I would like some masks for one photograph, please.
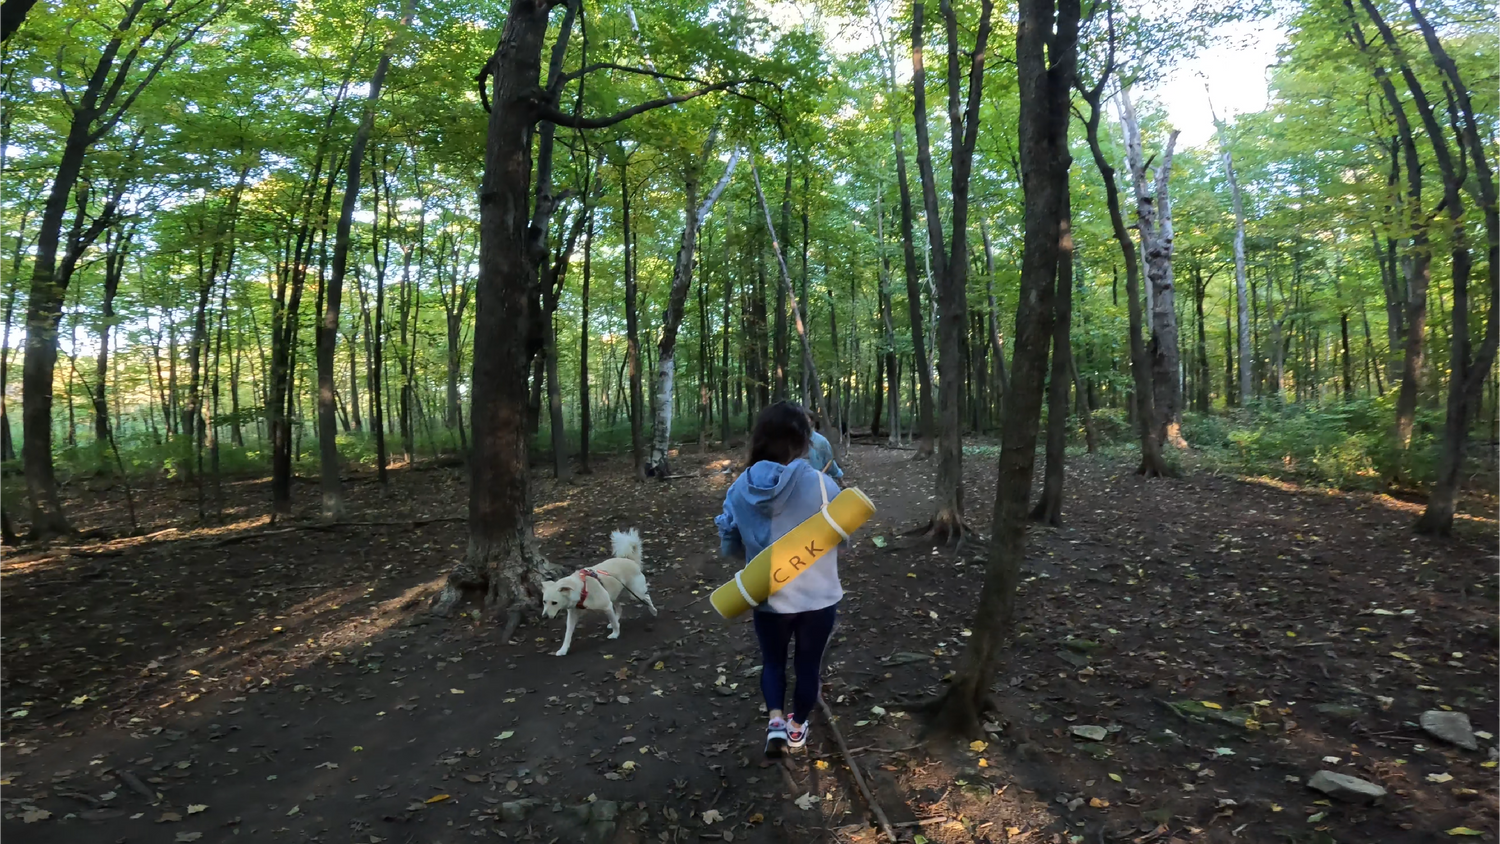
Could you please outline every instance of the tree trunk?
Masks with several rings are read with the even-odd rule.
[[[1456,163],[1423,89],[1391,29],[1368,0],[1360,1],[1395,57],[1428,133],[1444,182],[1444,204],[1454,227],[1449,235],[1453,292],[1449,364],[1450,376],[1439,470],[1425,510],[1414,527],[1418,532],[1445,535],[1451,532],[1471,419],[1481,407],[1484,383],[1491,373],[1500,339],[1500,217],[1497,213],[1497,191],[1486,148],[1480,136],[1468,89],[1429,21],[1414,2],[1407,3],[1422,33],[1429,52],[1442,72],[1453,122],[1459,122],[1452,109],[1455,100],[1464,119],[1457,133],[1458,147]],[[1483,210],[1487,237],[1487,276],[1490,304],[1480,348],[1471,356],[1469,332],[1469,280],[1472,260],[1467,246],[1460,189],[1466,182]],[[1466,158],[1474,164],[1474,179],[1466,179],[1463,165]]]
[[[624,270],[625,306],[627,329],[627,363],[629,371],[629,419],[631,434],[631,454],[635,477],[638,482],[646,479],[646,470],[643,437],[643,400],[637,296],[638,292],[635,265],[634,244],[631,233],[630,190],[628,179],[628,159],[622,159],[620,167],[622,190],[622,235]]]
[[[1057,251],[1057,272],[1053,302],[1052,355],[1050,381],[1048,387],[1048,417],[1043,490],[1040,498],[1030,514],[1030,519],[1052,526],[1060,526],[1064,493],[1069,389],[1072,380],[1071,337],[1072,258],[1071,205],[1070,194],[1064,182],[1060,227],[1059,247]]]
[[[592,419],[589,375],[590,301],[592,246],[594,231],[594,210],[591,206],[588,212],[584,242],[584,251],[581,286],[582,314],[580,323],[579,402],[580,423],[578,468],[579,474],[591,474],[590,455],[590,443]]]
[[[738,159],[738,151],[732,153],[726,172],[699,208],[698,191],[703,171],[710,159],[718,131],[717,126],[711,132],[695,164],[691,166],[684,183],[685,220],[673,271],[672,281],[658,346],[655,391],[657,395],[648,473],[663,480],[671,473],[668,461],[674,412],[674,391],[677,337],[685,310],[686,298],[692,284],[698,237],[701,227],[731,178]],[[784,363],[782,363],[779,384],[784,392]]]
[[[110,341],[116,315],[114,303],[123,274],[134,231],[134,225],[106,234],[106,261],[102,302],[99,327],[99,350],[96,360],[96,369],[92,400],[95,420],[95,440],[102,446],[107,446],[110,440],[111,430],[106,389],[110,363]],[[7,309],[7,327],[9,322]]]
[[[549,316],[547,321],[543,352],[546,369],[549,424],[553,454],[554,478],[567,481],[571,473],[568,461],[561,385],[559,380],[557,339],[555,321]]]
[[[1173,154],[1178,133],[1174,130],[1169,136],[1160,157],[1161,162],[1152,172],[1144,160],[1139,126],[1127,86],[1121,86],[1119,100],[1122,124],[1125,130],[1127,154],[1136,199],[1137,219],[1149,290],[1151,339],[1148,348],[1152,368],[1153,408],[1157,442],[1187,447],[1181,435],[1180,345],[1176,311],[1172,261],[1174,249],[1169,187]]]
[[[798,300],[771,217],[770,210],[760,185],[756,163],[752,156],[751,169],[757,195],[765,215],[767,230],[771,237],[771,243],[778,265],[783,286],[786,292],[794,319],[794,326],[800,339],[803,356],[803,367],[811,388],[809,396],[811,400],[809,409],[820,419],[827,420],[821,394],[821,383],[814,359],[801,304]]]
[[[998,307],[993,287],[994,272],[993,251],[987,225],[981,220],[981,231],[984,253],[986,280],[986,291],[988,299],[988,322],[991,350],[995,361],[994,368],[996,375],[997,388],[996,396],[1002,398],[1008,387],[1008,378],[1005,365],[1004,344],[999,330]]]
[[[1242,197],[1233,167],[1232,155],[1229,149],[1223,126],[1214,114],[1222,160],[1230,190],[1233,211],[1235,218],[1234,253],[1238,323],[1239,404],[1243,406],[1249,404],[1252,389],[1250,360],[1251,350],[1245,250],[1245,223]]]
[[[927,221],[930,255],[934,271],[938,315],[940,431],[935,510],[931,527],[934,539],[942,544],[960,539],[968,529],[964,516],[962,472],[962,419],[964,380],[964,350],[967,318],[968,226],[969,187],[982,97],[984,64],[994,4],[983,1],[974,50],[970,57],[968,101],[964,112],[960,112],[962,89],[957,16],[949,0],[940,3],[948,46],[947,62],[948,118],[951,135],[951,189],[953,238],[945,243],[936,190],[928,133],[923,56],[923,5],[915,5],[912,34],[914,111],[918,149],[918,161]]]
[[[1141,465],[1136,472],[1147,477],[1157,477],[1167,473],[1155,427],[1151,422],[1155,417],[1152,398],[1150,362],[1142,336],[1142,317],[1139,264],[1136,247],[1125,225],[1113,168],[1105,156],[1099,139],[1099,124],[1102,117],[1101,101],[1104,86],[1112,69],[1112,61],[1094,86],[1082,92],[1084,97],[1092,108],[1085,124],[1090,150],[1105,187],[1105,194],[1114,236],[1125,263],[1127,308],[1129,315],[1129,344],[1133,385],[1133,420],[1137,427],[1141,453]]]
[[[992,534],[984,582],[971,626],[974,632],[948,691],[939,699],[933,723],[938,732],[973,737],[982,736],[981,715],[988,705],[1002,646],[1016,619],[1016,591],[1026,550],[1026,524],[1051,324],[1070,157],[1067,144],[1068,105],[1076,64],[1076,46],[1079,0],[1020,0],[1016,58],[1020,96],[1020,151],[1024,196],[1024,239],[1011,382],[1002,410],[1001,451]],[[1054,1],[1058,6],[1053,33]]]
[[[44,207],[33,262],[33,270],[27,308],[25,350],[22,367],[23,469],[29,499],[32,537],[43,538],[64,534],[71,530],[62,507],[53,466],[51,416],[58,334],[64,297],[70,279],[59,272],[58,257],[64,216],[90,144],[88,119],[76,113],[64,144],[58,171]],[[111,46],[118,50],[118,36]]]
[[[900,118],[893,115],[893,138],[900,203],[903,262],[908,302],[909,325],[914,351],[913,366],[918,387],[916,420],[917,458],[925,458],[933,453],[935,434],[930,363],[927,357],[918,268],[916,258],[914,235],[914,216]],[[894,67],[888,67],[888,76],[894,77]]]
[[[388,38],[369,82],[365,106],[349,152],[345,183],[336,230],[331,275],[328,282],[324,308],[316,335],[316,363],[318,383],[318,428],[322,517],[330,522],[342,519],[345,514],[345,503],[340,477],[341,466],[338,451],[334,400],[335,388],[335,356],[339,327],[343,288],[351,242],[353,216],[358,201],[365,150],[373,130],[376,109],[399,34],[399,30]],[[412,0],[407,0],[399,26],[403,29],[410,24],[412,13]]]

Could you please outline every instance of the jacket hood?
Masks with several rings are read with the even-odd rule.
[[[804,461],[799,459],[785,465],[769,461],[758,461],[745,472],[741,492],[745,500],[757,509],[772,514],[779,512],[784,504],[786,491],[794,486],[802,473],[813,469]]]

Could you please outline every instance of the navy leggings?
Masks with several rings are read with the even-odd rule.
[[[821,671],[824,652],[835,625],[838,608],[836,604],[822,609],[797,613],[781,614],[765,611],[754,611],[754,625],[762,653],[763,664],[761,686],[768,709],[783,709],[787,684],[786,667],[788,646],[794,637],[796,642],[793,660],[796,677],[792,718],[799,723],[806,723],[817,704],[821,686]]]

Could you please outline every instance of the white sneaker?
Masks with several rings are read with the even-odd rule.
[[[808,737],[810,724],[804,722],[799,724],[792,719],[787,719],[787,727],[788,747],[795,750],[805,747]]]
[[[778,758],[784,755],[789,745],[789,738],[786,721],[781,718],[774,718],[769,721],[767,732],[767,737],[765,749],[765,755],[770,758]]]

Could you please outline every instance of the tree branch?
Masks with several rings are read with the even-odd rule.
[[[538,104],[535,110],[536,119],[576,129],[598,129],[610,127],[645,112],[687,101],[712,93],[729,90],[735,86],[765,81],[753,78],[726,81],[702,87],[686,94],[670,96],[644,102],[606,117],[590,118],[563,112],[550,104]]]
[[[628,73],[661,79],[699,84],[707,84],[704,80],[696,78],[666,73],[654,69],[637,67],[608,62],[597,62],[580,68],[566,74],[563,78],[564,83],[569,82],[591,73],[601,70],[615,70]]]

